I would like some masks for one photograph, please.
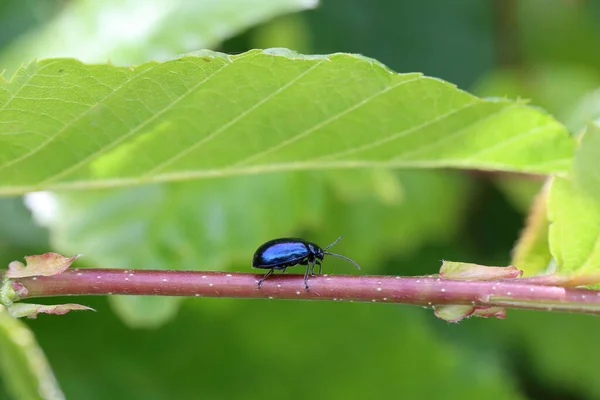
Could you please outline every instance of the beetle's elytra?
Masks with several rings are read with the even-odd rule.
[[[332,255],[346,260],[350,262],[360,269],[359,265],[351,259],[341,255],[326,251],[336,244],[342,238],[341,235],[338,239],[323,249],[319,246],[311,242],[298,238],[282,238],[271,240],[261,245],[256,251],[253,258],[252,268],[269,269],[269,270],[258,283],[258,288],[260,288],[265,279],[272,274],[274,270],[283,270],[283,273],[289,267],[297,265],[302,265],[306,266],[304,281],[306,290],[309,290],[308,279],[309,275],[314,276],[315,265],[319,265],[319,275],[322,271],[322,267],[321,263],[325,255]]]

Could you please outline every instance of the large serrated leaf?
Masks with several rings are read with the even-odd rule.
[[[0,85],[0,194],[14,194],[43,189],[75,189],[122,186],[147,182],[161,182],[286,170],[376,166],[391,167],[449,167],[516,171],[534,173],[561,173],[567,171],[572,156],[573,142],[563,127],[551,117],[535,109],[507,100],[481,100],[440,80],[413,74],[396,74],[370,59],[354,55],[304,56],[282,50],[261,51],[255,50],[236,56],[207,52],[162,63],[147,63],[134,68],[122,68],[106,65],[87,65],[68,59],[44,60],[22,68],[11,81]]]

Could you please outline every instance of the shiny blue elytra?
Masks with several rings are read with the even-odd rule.
[[[341,255],[326,251],[336,244],[342,238],[341,235],[338,239],[323,249],[319,246],[311,242],[298,238],[280,238],[269,241],[261,245],[256,251],[253,257],[252,267],[262,269],[270,269],[257,284],[259,289],[265,280],[269,276],[276,270],[281,270],[284,272],[289,267],[297,265],[305,265],[306,269],[304,279],[305,288],[309,291],[308,280],[309,275],[314,276],[314,271],[315,265],[319,265],[319,275],[322,271],[322,267],[321,262],[325,255],[332,255],[346,260],[352,263],[360,270],[360,266],[351,259]]]

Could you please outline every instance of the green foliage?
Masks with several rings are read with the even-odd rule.
[[[352,55],[304,56],[284,51],[251,51],[236,57],[208,52],[163,63],[147,63],[131,69],[108,66],[87,66],[72,60],[49,60],[33,63],[19,71],[11,81],[4,84],[0,93],[0,118],[6,133],[0,155],[0,194],[17,194],[32,190],[123,186],[143,182],[158,182],[275,171],[337,167],[454,167],[542,173],[563,172],[569,165],[574,145],[563,127],[551,117],[521,104],[502,100],[482,100],[456,89],[442,81],[413,74],[395,74],[372,60]],[[43,107],[40,119],[31,119],[29,110]],[[163,145],[168,136],[170,146]],[[19,132],[37,132],[24,135]]]
[[[578,134],[598,117],[599,9],[595,3],[533,0],[526,2],[420,2],[328,0],[314,10],[269,21],[272,17],[316,6],[315,1],[90,1],[48,2],[7,0],[0,7],[0,68],[8,71],[0,81],[0,195],[21,195],[34,190],[54,190],[51,196],[28,195],[28,203],[49,231],[37,227],[19,197],[0,199],[0,257],[3,263],[52,250],[85,256],[76,262],[99,267],[250,271],[249,258],[258,244],[273,237],[296,234],[327,244],[343,233],[338,251],[358,260],[366,273],[435,274],[442,258],[505,266],[520,222],[543,181],[517,179],[511,174],[471,174],[460,169],[559,175],[531,215],[520,260],[529,276],[543,271],[552,255],[560,273],[594,273],[598,264],[598,128],[588,128],[578,150],[567,132]],[[509,311],[506,321],[472,319],[459,325],[438,321],[428,311],[375,304],[112,297],[84,300],[100,312],[45,316],[29,323],[50,358],[68,398],[262,398],[470,398],[503,399],[567,397],[597,398],[595,318]],[[0,310],[0,398],[37,400],[39,379],[55,382],[38,347],[18,346],[32,334],[19,322]],[[340,260],[328,260],[323,269],[329,273],[354,273]],[[247,50],[267,47],[285,47],[320,56],[303,56],[287,50]],[[476,97],[445,82],[412,71],[447,80],[480,95]],[[486,181],[493,181],[510,201],[505,201]],[[49,219],[42,208],[52,204],[56,213]],[[546,200],[552,222],[548,244]],[[273,365],[286,372],[273,378]],[[224,52],[196,51],[204,47]]]

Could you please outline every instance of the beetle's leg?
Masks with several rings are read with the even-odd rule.
[[[313,261],[311,268],[310,274],[311,278],[313,276],[315,276],[314,270],[315,268],[315,262]],[[310,266],[310,263],[309,264]]]
[[[260,289],[262,284],[266,278],[272,274],[274,270],[272,267],[263,277],[258,283],[258,288]]]
[[[306,269],[304,279],[305,287],[308,292],[309,290],[308,279],[309,273],[311,266],[310,260],[306,265]],[[313,267],[314,269],[314,265],[313,263]]]
[[[319,273],[317,274],[321,275],[322,273],[322,266],[321,261],[317,260],[316,263],[318,264],[319,268]]]
[[[287,268],[288,267],[284,267],[282,270],[282,274],[285,273],[285,272]]]

